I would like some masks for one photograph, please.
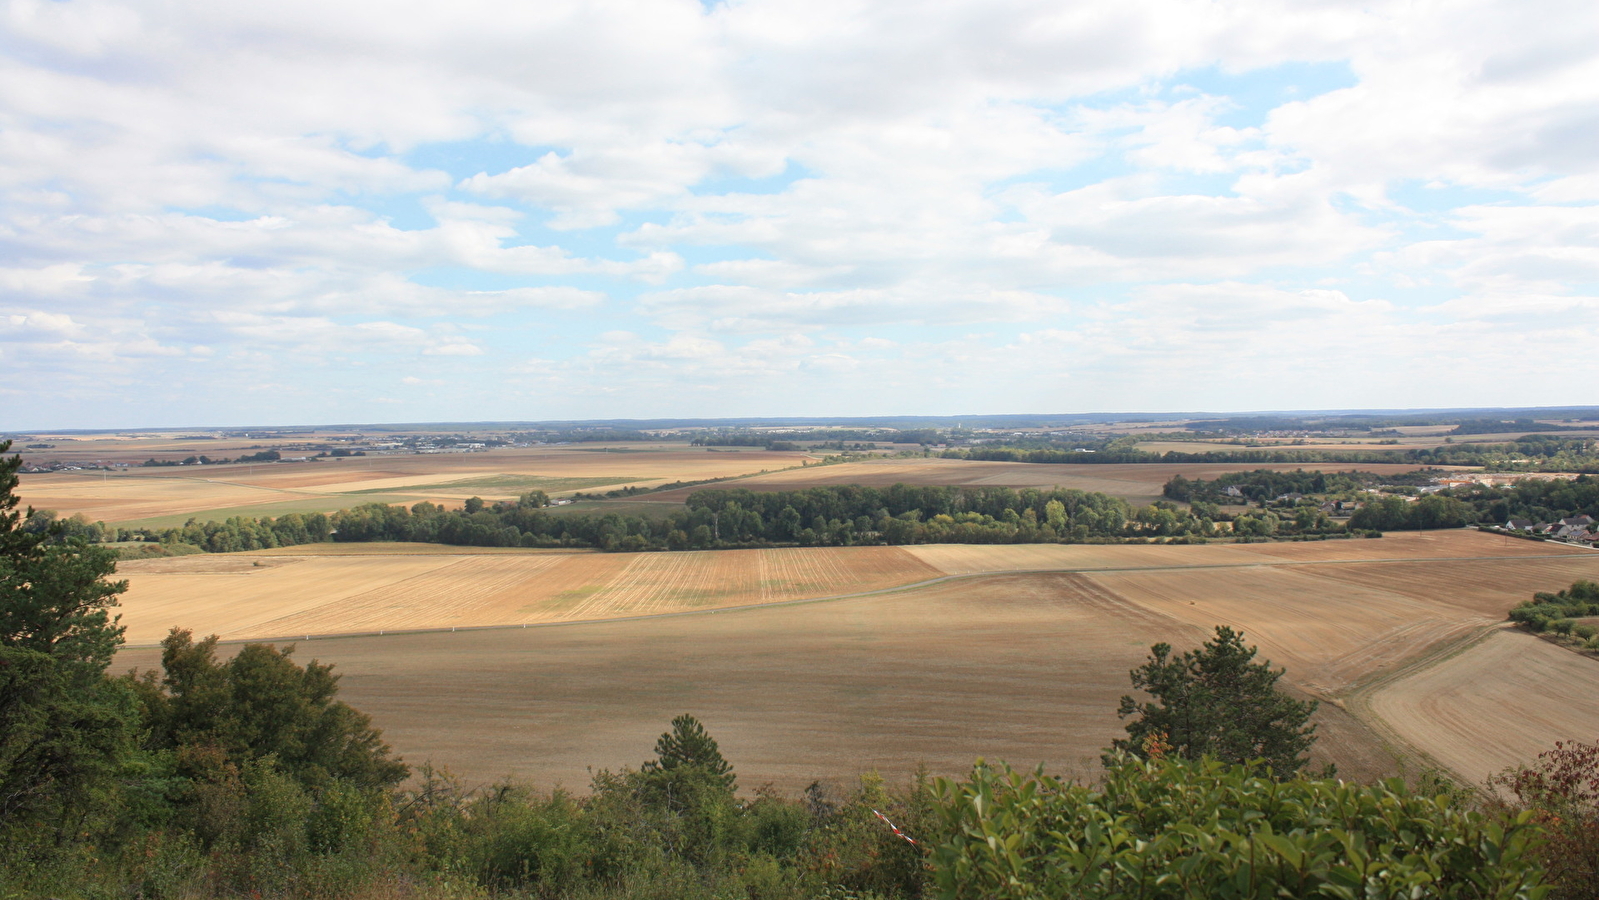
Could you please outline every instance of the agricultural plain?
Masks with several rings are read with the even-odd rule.
[[[489,500],[508,500],[535,489],[555,496],[719,478],[732,478],[803,465],[810,457],[798,451],[733,450],[676,444],[620,447],[545,447],[509,448],[471,453],[401,454],[322,459],[317,461],[121,469],[117,472],[89,471],[24,475],[20,491],[34,507],[111,523],[165,527],[180,525],[190,517],[221,520],[235,515],[274,516],[292,512],[325,512],[371,502],[411,504],[425,500],[455,507],[474,495]],[[229,448],[204,448],[219,453]]]
[[[1451,673],[1406,668],[1458,646],[1503,620],[1504,612],[1532,592],[1599,577],[1599,553],[1461,531],[1295,544],[831,548],[638,554],[407,551],[404,545],[332,548],[322,556],[281,551],[132,563],[123,613],[132,643],[151,643],[174,624],[237,638],[454,627],[462,631],[301,640],[299,654],[337,663],[350,701],[373,714],[399,751],[481,781],[511,774],[582,788],[588,766],[637,765],[671,716],[690,710],[707,722],[751,788],[767,780],[794,790],[816,778],[873,768],[904,773],[923,760],[937,772],[960,772],[977,756],[1082,769],[1118,732],[1114,704],[1153,642],[1192,647],[1220,623],[1242,629],[1302,695],[1322,699],[1320,754],[1351,777],[1376,776],[1433,757],[1467,777],[1526,758],[1554,739],[1599,734],[1599,706],[1572,705],[1559,727],[1523,726],[1511,701],[1535,679],[1496,659]],[[1437,693],[1424,676],[1487,699],[1460,701],[1448,727],[1401,730],[1395,720]],[[1446,749],[1463,733],[1519,734],[1457,760]],[[1533,640],[1560,655],[1573,685],[1599,663]],[[1383,699],[1412,682],[1422,700]],[[152,650],[128,650],[128,664],[152,664]],[[1365,693],[1387,684],[1368,707]]]
[[[895,484],[1044,488],[1057,487],[1109,494],[1142,505],[1161,498],[1164,485],[1177,474],[1190,479],[1213,479],[1224,473],[1265,469],[1280,471],[1347,471],[1353,469],[1388,474],[1416,471],[1420,466],[1395,464],[1308,463],[1298,464],[1266,463],[1043,464],[978,461],[936,458],[894,458],[867,460],[773,472],[714,487],[740,488],[755,491],[789,491],[835,484],[856,484],[884,487]],[[696,488],[667,491],[648,495],[648,499],[659,502],[681,503]]]
[[[583,506],[635,514],[676,509],[692,491],[715,487],[775,491],[848,483],[881,486],[896,484],[1066,488],[1105,493],[1142,505],[1160,498],[1163,485],[1174,475],[1209,479],[1228,472],[1264,468],[1338,471],[1353,464],[1025,464],[929,458],[877,458],[820,466],[820,455],[806,452],[628,442],[617,444],[506,447],[459,453],[374,452],[370,455],[269,463],[121,468],[24,474],[21,491],[34,507],[130,527],[174,527],[192,518],[206,520],[332,511],[370,502],[412,504],[426,500],[455,508],[467,499],[509,500],[534,489],[558,497],[721,479],[733,479]],[[194,454],[228,458],[294,444],[290,440],[208,439],[179,435],[59,439],[50,450],[24,451],[29,460],[56,460],[85,465],[183,459]],[[1363,465],[1362,469],[1384,473],[1413,471],[1410,465]],[[285,456],[305,455],[305,451],[284,450]]]

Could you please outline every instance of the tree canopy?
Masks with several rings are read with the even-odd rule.
[[[685,713],[673,718],[670,730],[662,734],[655,745],[657,759],[644,763],[643,772],[670,776],[682,774],[686,770],[697,770],[730,792],[736,789],[736,778],[731,765],[722,755],[716,741],[695,717]]]
[[[174,629],[162,643],[162,679],[150,672],[137,682],[148,726],[147,745],[157,751],[199,746],[216,749],[235,765],[270,756],[285,773],[306,786],[319,786],[331,779],[341,779],[364,789],[395,785],[409,774],[409,768],[395,758],[368,717],[336,698],[338,677],[330,666],[313,660],[302,667],[291,660],[293,645],[279,648],[269,644],[248,644],[230,660],[220,661],[215,656],[216,635],[196,642],[187,630]]]
[[[106,789],[135,729],[129,694],[104,676],[124,631],[109,612],[127,583],[108,581],[115,568],[115,554],[64,534],[57,523],[42,529],[25,529],[35,510],[17,511],[20,457],[0,458],[0,832],[13,828],[49,829],[61,836],[72,829],[91,799]],[[10,449],[10,441],[0,442],[0,454]]]
[[[1253,662],[1258,648],[1244,645],[1243,633],[1218,625],[1214,638],[1198,648],[1173,657],[1169,643],[1154,644],[1148,662],[1130,672],[1132,686],[1149,694],[1152,699],[1141,703],[1132,696],[1122,696],[1118,714],[1127,721],[1128,738],[1114,741],[1111,750],[1146,756],[1146,745],[1152,742],[1168,746],[1174,754],[1190,760],[1209,756],[1227,763],[1262,761],[1280,775],[1297,773],[1307,762],[1302,755],[1314,743],[1316,726],[1306,724],[1317,707],[1316,701],[1296,701],[1276,687],[1285,670],[1271,668],[1269,662]]]

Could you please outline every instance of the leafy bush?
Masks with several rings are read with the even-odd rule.
[[[1530,811],[1545,828],[1549,837],[1538,850],[1556,887],[1556,897],[1589,898],[1599,896],[1599,746],[1578,742],[1557,742],[1554,749],[1541,754],[1532,765],[1510,770],[1490,780],[1490,784],[1508,789],[1515,799],[1514,807]]]
[[[1539,592],[1530,600],[1520,604],[1510,611],[1508,619],[1534,632],[1555,631],[1562,634],[1576,634],[1580,637],[1591,638],[1595,632],[1588,626],[1575,626],[1571,618],[1599,615],[1599,584],[1581,579],[1567,589],[1555,593]],[[1577,631],[1577,627],[1588,629],[1590,633],[1585,635]]]
[[[936,791],[952,837],[934,851],[933,863],[939,897],[994,900],[1184,898],[1332,897],[1337,898],[1541,898],[1547,890],[1532,850],[1540,831],[1526,811],[1502,820],[1458,808],[1447,798],[1415,795],[1398,779],[1366,787],[1329,779],[1274,780],[1249,767],[1153,756],[1149,761],[1123,757],[1110,767],[1104,787],[1096,789],[1036,773],[1028,775],[979,762],[967,782],[937,781]]]

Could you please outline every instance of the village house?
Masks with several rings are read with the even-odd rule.
[[[1363,502],[1351,500],[1340,500],[1338,501],[1327,501],[1319,506],[1320,511],[1329,515],[1340,516],[1346,516],[1363,507]]]
[[[1585,514],[1580,516],[1561,519],[1557,525],[1552,526],[1555,537],[1567,540],[1583,540],[1577,536],[1588,534],[1589,526],[1595,524],[1593,519]]]

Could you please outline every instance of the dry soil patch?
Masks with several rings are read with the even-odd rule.
[[[1511,628],[1502,628],[1460,653],[1377,691],[1369,700],[1371,709],[1397,734],[1467,780],[1478,784],[1508,766],[1528,762],[1560,740],[1594,741],[1599,734],[1599,662]]]

